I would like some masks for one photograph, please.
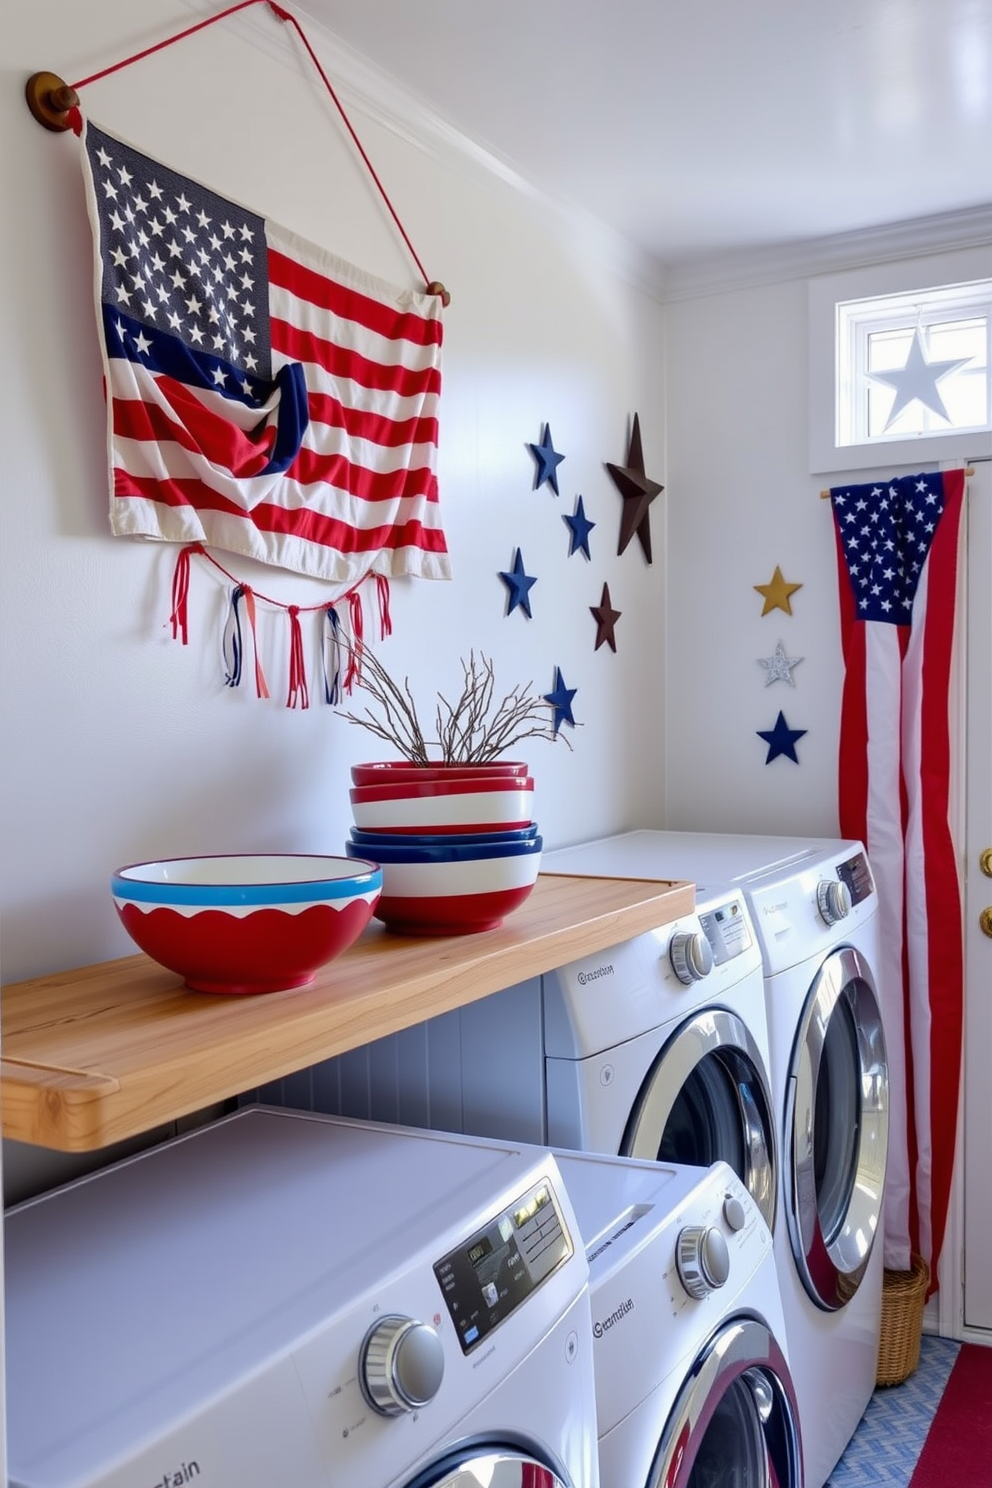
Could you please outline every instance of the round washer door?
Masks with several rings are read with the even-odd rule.
[[[770,1230],[774,1224],[777,1189],[775,1126],[767,1076],[760,1052],[746,1024],[735,1014],[723,1008],[706,1008],[687,1019],[665,1042],[646,1076],[630,1114],[620,1150],[622,1156],[704,1167],[725,1160],[748,1188]]]
[[[750,1488],[802,1488],[803,1480],[799,1416],[794,1386],[781,1347],[764,1322],[756,1317],[740,1317],[724,1322],[697,1356],[683,1384],[663,1430],[646,1488]]]
[[[406,1488],[568,1488],[567,1484],[544,1462],[526,1452],[509,1446],[490,1443],[462,1448],[438,1460],[410,1481]]]
[[[863,956],[852,947],[840,947],[825,959],[809,991],[795,1039],[788,1084],[785,1124],[788,1225],[795,1262],[809,1297],[824,1310],[838,1310],[854,1295],[864,1276],[880,1224],[888,1138],[888,1077],[882,1018],[871,970]]]

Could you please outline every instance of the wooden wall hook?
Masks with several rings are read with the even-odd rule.
[[[60,132],[68,130],[71,126],[67,117],[69,110],[79,105],[79,99],[75,90],[54,73],[42,70],[32,75],[25,84],[25,94],[29,109],[38,122],[51,131]]]
[[[443,307],[447,308],[450,303],[451,296],[442,283],[438,281],[433,281],[426,286],[426,291],[428,294],[437,295],[441,298]]]

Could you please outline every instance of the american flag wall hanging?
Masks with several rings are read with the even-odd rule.
[[[369,576],[450,579],[449,556],[439,510],[437,471],[442,296],[393,287],[151,158],[85,120],[81,156],[95,247],[97,309],[107,394],[111,530],[118,535],[211,546],[335,584],[335,595],[345,594]]]
[[[844,674],[839,737],[839,806],[841,835],[865,842],[878,889],[879,959],[876,971],[885,1027],[889,1074],[890,1120],[884,1230],[885,1266],[908,1272],[912,1251],[922,1254],[936,1277],[949,1207],[959,1095],[963,1022],[963,930],[958,856],[951,827],[951,709],[961,527],[964,507],[965,471],[938,471],[831,489],[837,553]]]

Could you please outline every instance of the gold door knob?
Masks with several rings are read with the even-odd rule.
[[[982,930],[985,935],[992,938],[992,907],[986,907],[979,913],[979,923]]]
[[[988,847],[981,852],[979,859],[979,864],[982,872],[987,876],[992,877],[992,847]]]

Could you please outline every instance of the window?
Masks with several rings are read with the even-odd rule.
[[[810,282],[810,425],[811,471],[832,471],[979,454],[992,430],[992,373],[989,366],[992,337],[992,279],[963,279],[954,283],[925,281],[916,263],[917,281],[885,293],[849,293],[859,288],[876,287],[887,271],[880,268]],[[907,280],[914,265],[888,265],[887,275]]]

